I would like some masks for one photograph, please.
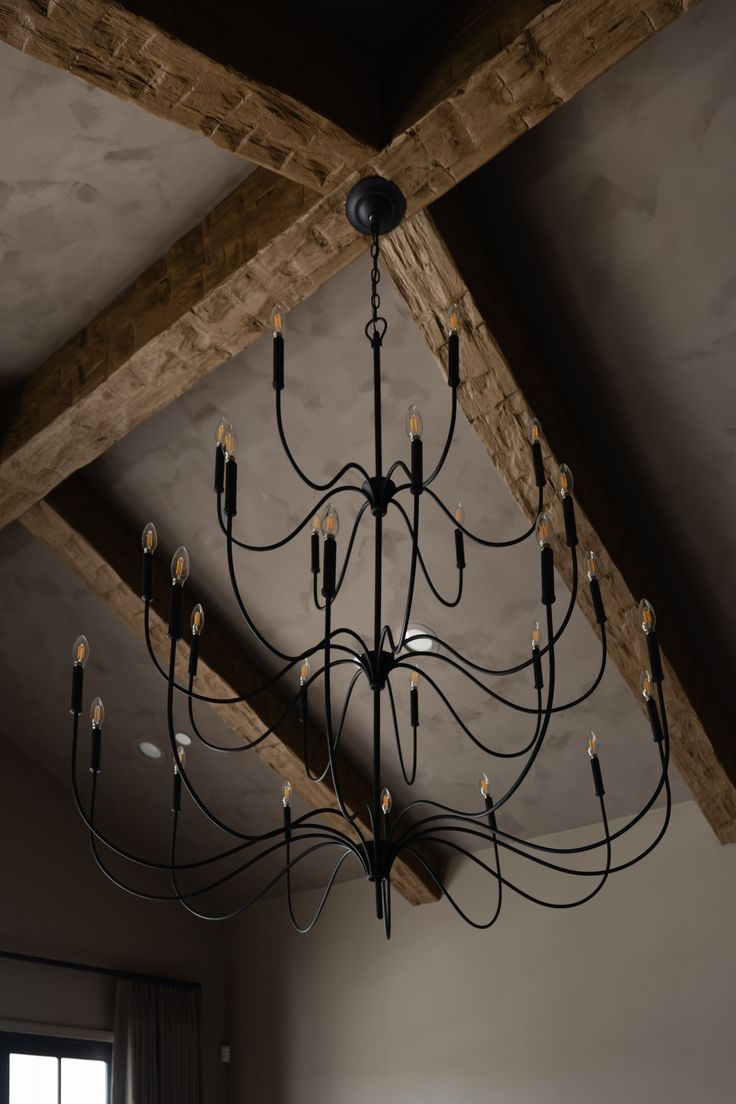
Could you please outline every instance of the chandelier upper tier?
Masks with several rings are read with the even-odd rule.
[[[166,723],[173,764],[169,861],[161,861],[123,848],[99,828],[96,815],[105,709],[99,696],[90,705],[90,793],[83,797],[78,774],[79,726],[89,645],[84,635],[74,644],[71,707],[73,717],[72,770],[74,794],[97,864],[117,886],[150,900],[176,900],[194,915],[223,920],[241,911],[283,882],[291,921],[299,931],[309,931],[319,917],[341,867],[352,862],[374,886],[376,915],[391,935],[391,878],[399,859],[416,871],[473,927],[489,928],[499,917],[505,888],[550,908],[569,908],[595,897],[612,873],[632,865],[649,853],[666,832],[672,802],[668,777],[670,746],[654,611],[644,599],[638,614],[648,651],[648,669],[642,672],[640,687],[654,740],[657,781],[642,808],[613,832],[609,827],[597,738],[592,732],[586,744],[601,820],[588,843],[556,847],[531,842],[504,829],[504,814],[533,770],[556,715],[585,703],[600,684],[606,665],[606,622],[597,557],[588,551],[583,567],[600,642],[600,667],[590,687],[573,700],[558,701],[555,654],[577,603],[580,576],[572,473],[562,464],[558,484],[573,586],[562,616],[555,618],[554,532],[545,508],[546,479],[539,422],[530,424],[529,478],[536,488],[537,510],[532,524],[513,540],[493,540],[469,530],[462,505],[451,509],[432,488],[450,453],[456,422],[463,320],[456,305],[448,309],[446,355],[450,421],[445,443],[433,466],[425,463],[421,413],[413,404],[406,413],[407,455],[386,463],[382,440],[381,352],[387,329],[379,298],[380,236],[396,228],[404,213],[403,196],[391,182],[369,177],[354,187],[346,212],[354,227],[371,238],[371,315],[364,329],[371,349],[374,409],[374,463],[372,472],[350,460],[327,482],[312,481],[297,462],[284,432],[282,404],[286,378],[284,310],[272,311],[275,425],[289,464],[317,499],[302,521],[280,540],[261,546],[236,537],[238,445],[235,429],[223,418],[217,426],[214,465],[216,520],[224,537],[227,568],[237,609],[247,629],[279,666],[273,678],[246,695],[217,698],[197,692],[197,671],[206,614],[198,603],[191,612],[187,677],[177,676],[177,655],[182,637],[183,592],[189,573],[189,554],[183,546],[173,554],[168,602],[168,655],[159,659],[153,644],[150,622],[157,537],[153,523],[145,525],[142,538],[142,594],[146,642],[152,663],[166,684]],[[526,659],[500,668],[485,667],[482,656],[465,657],[452,643],[411,619],[418,576],[422,576],[438,604],[459,608],[463,595],[466,539],[481,549],[507,548],[535,539],[539,546],[539,613]],[[196,775],[197,756],[187,757],[177,742],[176,701],[186,704],[191,733],[203,756],[248,753],[270,738],[290,711],[297,715],[304,734],[304,776],[331,787],[331,804],[292,816],[292,782],[282,782],[280,826],[257,834],[227,822],[202,798]],[[270,554],[309,533],[310,552],[304,572],[321,625],[318,636],[296,656],[278,648],[255,622],[239,582],[238,559],[241,552]],[[409,788],[418,781],[420,693],[425,682],[446,709],[448,722],[488,758],[479,782],[478,800],[457,809],[423,794],[399,807],[385,782],[387,759]],[[207,738],[196,713],[202,703],[258,703],[259,694],[281,682],[284,688],[285,715],[253,740],[228,749]],[[372,767],[367,801],[351,808],[342,792],[345,766],[343,731],[353,693],[362,691],[372,699]],[[518,747],[500,747],[470,724],[442,689],[442,671],[465,680],[495,704],[516,712],[520,722]],[[364,635],[335,618],[357,533],[365,523],[373,529],[372,633]],[[421,507],[429,498],[453,531],[457,587],[449,599],[436,588],[419,544]],[[409,570],[403,609],[384,609],[384,519],[389,511],[400,517],[407,536]],[[490,881],[494,894],[488,916],[470,916],[447,887],[442,863],[460,855]],[[296,919],[292,871],[317,853],[331,858],[325,888],[314,913],[303,920]],[[181,857],[177,834],[181,817],[197,812],[223,833],[226,845],[200,859]],[[267,860],[278,860],[278,872],[228,911],[206,908],[208,897]],[[653,807],[664,791],[666,806],[652,839],[634,856],[618,857],[618,845]],[[523,883],[524,862],[556,873],[577,890],[557,901],[538,894]],[[159,873],[166,883],[159,894],[131,884],[112,870],[108,853]],[[514,782],[496,791],[493,764],[498,759],[520,763]],[[345,540],[334,502],[340,496],[358,504]],[[316,725],[323,751],[319,770],[307,734]],[[348,665],[348,686],[336,693],[332,673]],[[499,692],[498,680],[516,677],[517,696]],[[505,870],[507,856],[514,856],[513,877]],[[309,707],[319,694],[320,716]],[[409,725],[408,751],[400,734]],[[401,720],[396,695],[408,714]]]

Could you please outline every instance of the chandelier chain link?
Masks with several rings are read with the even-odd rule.
[[[380,257],[380,228],[378,219],[374,216],[371,220],[372,233],[371,238],[370,255],[372,259],[371,278],[371,306],[372,312],[371,319],[366,323],[365,332],[368,339],[372,344],[376,340],[380,346],[387,330],[387,320],[380,313],[381,300],[378,288],[381,278],[379,263]]]

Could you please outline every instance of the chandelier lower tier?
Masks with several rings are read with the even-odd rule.
[[[285,538],[268,545],[251,544],[234,536],[237,511],[237,436],[224,418],[217,426],[214,482],[217,521],[224,535],[228,570],[234,598],[246,628],[279,664],[279,672],[262,687],[240,697],[214,698],[195,691],[205,611],[197,604],[191,615],[187,679],[177,680],[176,667],[182,632],[182,594],[189,572],[189,553],[181,546],[172,559],[166,660],[157,658],[149,628],[157,534],[151,522],[143,529],[142,590],[146,641],[152,662],[167,686],[167,727],[173,763],[169,862],[157,861],[117,845],[95,822],[105,710],[99,697],[91,705],[90,792],[83,800],[78,777],[79,726],[89,645],[84,635],[74,644],[71,712],[73,716],[72,771],[74,795],[98,866],[117,886],[148,900],[178,900],[192,915],[227,920],[283,882],[291,921],[300,932],[309,931],[320,916],[339,871],[348,860],[374,885],[376,915],[391,935],[391,875],[398,860],[408,864],[472,926],[485,929],[497,922],[506,888],[549,908],[570,908],[598,895],[611,874],[639,862],[663,838],[670,817],[671,797],[668,775],[670,747],[654,612],[645,599],[638,608],[650,662],[639,683],[655,744],[658,780],[642,809],[614,831],[610,831],[596,737],[591,733],[587,748],[601,819],[589,843],[567,847],[544,846],[513,834],[503,828],[504,812],[534,768],[555,715],[586,702],[601,682],[606,664],[606,621],[596,556],[589,551],[584,568],[600,640],[601,666],[590,688],[573,701],[556,700],[556,649],[571,619],[580,586],[572,474],[564,464],[559,471],[559,492],[572,577],[570,600],[560,621],[555,620],[554,533],[544,507],[546,482],[539,423],[530,426],[530,479],[535,484],[538,506],[534,523],[514,540],[494,541],[469,531],[461,505],[451,510],[432,488],[449,455],[456,422],[462,321],[456,305],[446,314],[450,430],[436,464],[426,475],[421,415],[414,405],[407,410],[408,457],[385,465],[382,442],[381,351],[388,324],[380,313],[380,235],[396,228],[404,212],[403,196],[392,183],[372,177],[354,187],[346,211],[354,227],[371,238],[371,316],[365,328],[372,355],[374,410],[374,465],[372,473],[351,460],[325,484],[310,479],[297,463],[285,436],[282,413],[285,370],[284,310],[273,311],[273,381],[277,432],[289,463],[318,499],[303,520]],[[259,693],[279,682],[293,685],[286,702],[305,728],[304,777],[328,783],[334,796],[330,805],[292,816],[292,782],[283,782],[281,825],[256,835],[227,824],[203,799],[176,739],[175,700],[185,699],[193,736],[206,754],[249,752],[271,737],[279,722],[250,742],[231,748],[218,747],[203,734],[194,713],[200,703],[258,703]],[[411,620],[417,578],[420,571],[438,602],[454,608],[462,599],[466,538],[483,549],[506,548],[536,538],[540,548],[540,621],[535,624],[527,659],[497,670],[462,655],[452,644]],[[504,792],[491,795],[492,766],[481,775],[479,801],[457,809],[423,795],[399,808],[383,779],[390,746],[407,788],[416,783],[421,679],[426,681],[446,707],[448,718],[489,759],[519,760],[520,771]],[[323,617],[322,635],[298,655],[290,655],[271,643],[253,620],[238,583],[236,551],[270,554],[310,531],[312,601]],[[462,677],[494,702],[517,712],[528,728],[514,750],[492,747],[465,722],[438,682],[442,669]],[[361,684],[373,700],[372,765],[369,797],[361,808],[349,808],[341,787],[342,733],[352,693]],[[374,535],[373,630],[370,639],[334,621],[358,528],[371,518]],[[430,498],[455,532],[457,595],[447,600],[434,586],[419,545],[421,507]],[[382,599],[384,518],[390,510],[403,517],[410,544],[410,568],[404,608],[388,625]],[[451,893],[443,876],[443,862],[461,855],[489,878],[493,893],[489,916],[471,917]],[[191,799],[186,810],[195,809],[226,836],[226,846],[194,862],[181,858],[177,841],[184,790]],[[295,915],[291,873],[317,852],[332,857],[325,889],[314,914],[301,923]],[[237,880],[268,858],[279,870],[234,910],[206,909],[207,896]],[[522,861],[557,873],[577,890],[560,901],[544,899],[520,883]],[[653,839],[635,857],[613,857],[618,845],[665,793],[666,805]],[[130,884],[111,869],[110,854],[165,877],[167,892],[153,893]],[[320,694],[325,769],[315,773],[306,753],[311,699]],[[360,502],[346,543],[338,540],[339,522],[334,499],[345,494]],[[403,755],[394,691],[399,683],[407,690],[411,756]],[[494,681],[512,675],[527,679],[528,702],[515,701],[494,689]],[[351,664],[352,676],[342,702],[333,701],[333,670]],[[387,733],[382,726],[383,695],[388,695],[392,722]],[[506,857],[513,856],[514,879],[504,870]]]

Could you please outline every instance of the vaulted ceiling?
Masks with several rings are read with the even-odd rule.
[[[642,658],[633,625],[634,599],[646,592],[657,605],[672,705],[678,800],[691,791],[722,841],[736,839],[736,764],[730,684],[736,652],[725,598],[736,580],[733,442],[736,405],[729,363],[736,313],[732,193],[735,12],[727,0],[705,0],[680,20],[686,4],[579,0],[417,5],[375,5],[380,38],[394,45],[374,62],[375,29],[328,0],[305,22],[300,4],[282,4],[278,21],[244,36],[241,5],[222,4],[204,21],[199,5],[158,3],[38,5],[0,2],[0,86],[11,109],[0,120],[4,157],[0,190],[0,328],[4,431],[0,451],[0,566],[7,630],[0,641],[5,697],[3,733],[64,778],[69,644],[81,629],[94,641],[90,676],[111,707],[104,783],[110,824],[123,825],[132,803],[140,811],[129,832],[162,846],[170,780],[158,680],[142,663],[137,533],[153,517],[166,555],[184,541],[193,555],[192,585],[223,645],[204,652],[211,678],[242,687],[271,667],[232,610],[211,492],[212,429],[225,411],[241,432],[242,531],[270,541],[311,508],[278,452],[265,334],[273,301],[289,306],[286,408],[303,466],[323,477],[351,456],[369,460],[368,259],[342,215],[345,194],[356,176],[375,171],[396,180],[408,196],[408,221],[386,241],[386,447],[399,457],[406,451],[402,422],[409,401],[423,408],[428,452],[439,449],[447,417],[442,317],[456,297],[464,313],[462,419],[441,489],[450,502],[461,497],[474,528],[504,537],[523,529],[534,510],[525,439],[531,415],[542,418],[553,458],[574,467],[582,539],[602,551],[615,667],[585,711],[562,717],[507,826],[531,837],[595,820],[582,737],[594,726],[605,743],[612,814],[633,811],[657,774],[636,690]],[[535,606],[536,555],[470,553],[466,598],[454,616],[436,614],[426,588],[416,617],[485,659],[524,656]],[[278,772],[296,779],[299,803],[330,800],[298,774],[298,739],[286,723],[260,758],[243,754],[226,790],[195,746],[191,768],[225,817],[243,826],[270,825],[278,813]],[[243,561],[243,591],[259,622],[282,647],[305,648],[320,632],[309,602],[308,547],[298,543],[289,554]],[[482,766],[428,692],[423,694],[420,782],[440,798],[465,801]],[[590,604],[584,589],[563,660],[563,689],[576,694],[596,667]],[[506,750],[523,740],[516,726],[451,677],[444,689]],[[357,805],[370,764],[370,709],[357,694],[345,729]],[[369,542],[360,535],[341,612],[356,627],[368,622]],[[454,555],[440,517],[425,522],[426,559],[449,588]],[[406,536],[398,526],[387,531],[392,568],[387,597],[397,609],[406,575]],[[237,744],[254,724],[241,710],[202,714],[216,739]],[[433,888],[409,868],[399,878],[409,900],[429,900]],[[143,760],[136,746],[145,739],[163,744],[162,760]],[[397,765],[389,756],[386,781],[403,797]],[[313,64],[316,49],[334,59],[334,67]],[[204,845],[190,822],[184,843]],[[571,576],[561,561],[561,592]]]

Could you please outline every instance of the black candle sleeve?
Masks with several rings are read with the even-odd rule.
[[[172,812],[179,813],[181,809],[181,790],[182,784],[181,779],[181,775],[178,769],[175,769],[173,776],[172,799]]]
[[[218,444],[216,447],[214,473],[214,491],[219,494],[223,493],[224,487],[225,455],[222,448]]]
[[[182,587],[174,583],[171,588],[168,634],[169,640],[179,640],[181,636],[182,591]]]
[[[538,648],[532,648],[532,664],[534,680],[534,687],[537,691],[543,689],[544,685],[542,664],[540,652]]]
[[[461,529],[455,528],[455,535],[456,557],[456,563],[458,570],[463,570],[466,566],[464,550],[464,535]]]
[[[420,438],[416,437],[411,442],[411,494],[416,495],[421,493],[423,489],[423,444]]]
[[[101,765],[101,731],[99,727],[93,726],[92,731],[90,766],[90,772],[96,774],[100,773]]]
[[[72,685],[70,707],[70,713],[77,715],[81,713],[82,709],[83,695],[83,686],[84,670],[80,664],[74,664],[72,672]]]
[[[300,687],[298,702],[298,714],[300,723],[306,727],[308,720],[308,688],[305,684]]]
[[[289,805],[284,805],[283,810],[284,836],[287,843],[291,841],[292,837],[291,820],[291,809]]]
[[[418,691],[417,687],[411,687],[410,692],[410,723],[413,728],[417,728],[419,724]]]
[[[664,679],[664,675],[658,643],[657,635],[655,631],[650,631],[646,636],[649,659],[649,668],[651,675],[651,681],[656,684],[661,683]]]
[[[532,455],[536,486],[541,489],[545,487],[546,480],[545,475],[541,444],[538,440],[532,443]]]
[[[317,575],[320,571],[319,540],[319,534],[316,532],[312,532],[311,537],[311,568],[312,574]]]
[[[655,701],[651,698],[646,700],[646,708],[654,742],[660,743],[663,739],[663,732],[657,707]]]
[[[322,596],[331,601],[335,596],[336,590],[336,554],[337,548],[335,538],[327,538],[324,542],[324,556]]]
[[[548,606],[554,603],[556,599],[554,585],[554,560],[552,548],[546,545],[541,551],[542,604]]]
[[[237,463],[234,457],[229,457],[225,466],[225,498],[224,511],[226,516],[233,517],[237,515]]]
[[[192,634],[189,659],[188,673],[191,678],[196,678],[197,672],[200,644],[200,636],[196,634]]]
[[[273,339],[273,388],[276,390],[284,390],[284,339],[282,335],[277,333]]]
[[[598,580],[595,577],[589,581],[590,593],[595,615],[596,623],[600,625],[604,624],[607,620],[603,604],[602,596]]]
[[[458,386],[460,377],[459,372],[459,335],[456,333],[451,333],[448,338],[448,384],[452,389]]]
[[[492,798],[489,794],[485,796],[486,809],[488,810],[488,823],[490,828],[493,832],[497,832],[497,819],[495,810],[493,810],[493,802]]]
[[[146,602],[152,601],[152,588],[153,584],[152,580],[153,572],[153,554],[149,552],[143,552],[141,597]]]
[[[595,791],[597,796],[600,797],[604,796],[605,792],[600,764],[597,756],[590,756],[591,768],[594,781]]]
[[[578,543],[574,505],[574,500],[572,496],[567,494],[562,500],[565,529],[566,543],[568,547],[575,547]]]

